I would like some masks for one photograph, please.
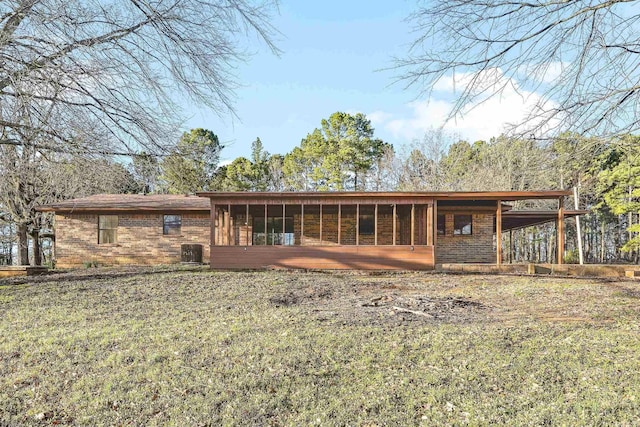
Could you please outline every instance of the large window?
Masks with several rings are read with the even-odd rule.
[[[445,235],[446,223],[446,217],[444,214],[440,215],[441,214],[437,215],[437,235]]]
[[[472,215],[454,215],[454,235],[472,235]]]
[[[179,235],[181,232],[181,215],[164,215],[163,224],[163,235]]]
[[[267,217],[267,228],[265,234],[265,224],[264,217],[253,217],[253,245],[294,245],[295,241],[293,217],[285,217],[285,231],[283,234],[283,218],[281,217]]]
[[[98,218],[98,243],[100,244],[117,243],[117,239],[118,215],[99,215]]]

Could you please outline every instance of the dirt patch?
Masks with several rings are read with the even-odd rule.
[[[295,288],[271,296],[268,301],[276,307],[288,307],[295,306],[316,316],[317,320],[323,322],[335,322],[343,324],[361,324],[386,326],[395,325],[422,324],[426,322],[466,322],[476,319],[486,311],[488,307],[481,303],[465,297],[428,295],[424,293],[426,289],[420,283],[409,281],[402,283],[394,281],[364,282],[348,277],[342,277],[340,282],[312,283],[297,282]]]

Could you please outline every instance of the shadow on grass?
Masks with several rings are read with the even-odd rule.
[[[212,271],[206,265],[190,266],[176,265],[174,266],[168,265],[166,266],[132,266],[110,267],[102,267],[85,269],[65,270],[51,270],[44,274],[31,276],[17,276],[0,279],[0,286],[48,283],[67,282],[104,280],[112,280],[116,278],[127,278],[139,276],[148,276],[172,273],[200,273]]]

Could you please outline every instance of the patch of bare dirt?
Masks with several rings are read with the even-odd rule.
[[[477,301],[462,297],[429,295],[425,286],[406,277],[400,282],[395,280],[363,281],[347,276],[334,280],[312,282],[298,281],[293,288],[289,287],[286,291],[277,293],[269,298],[269,302],[277,307],[290,307],[295,306],[303,310],[307,310],[322,322],[336,322],[344,324],[389,325],[399,325],[422,324],[426,322],[445,322],[458,323],[476,320],[486,312],[488,307]]]

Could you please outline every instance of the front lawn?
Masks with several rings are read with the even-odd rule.
[[[189,271],[167,268],[93,269],[42,277],[0,280],[0,425],[347,425],[583,425],[636,424],[640,418],[640,288],[637,283],[554,278],[413,273],[371,275],[351,273],[231,272]]]

